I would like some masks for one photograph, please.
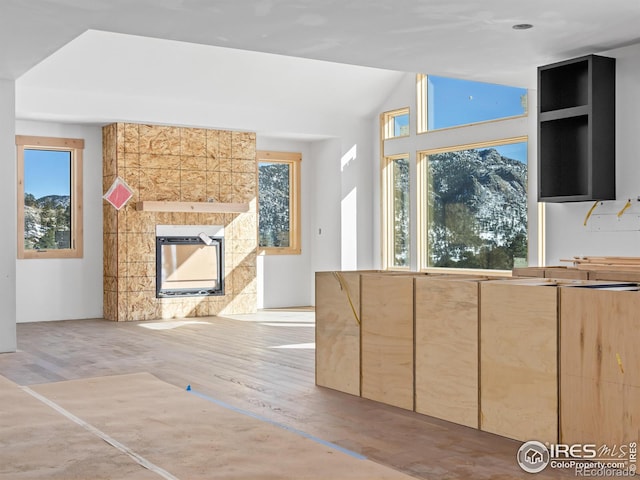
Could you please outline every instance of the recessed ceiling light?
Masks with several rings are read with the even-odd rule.
[[[525,30],[533,28],[533,26],[532,24],[524,23],[522,24],[516,24],[512,26],[513,29],[518,30]]]

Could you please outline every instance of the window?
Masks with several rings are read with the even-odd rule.
[[[420,74],[416,78],[416,92],[406,91],[406,96],[416,95],[416,130],[409,129],[409,108],[390,109],[380,114],[381,198],[381,255],[383,269],[470,269],[496,272],[524,266],[540,257],[541,246],[539,222],[542,217],[538,210],[528,211],[528,176],[527,159],[529,122],[527,118],[528,90],[521,88]],[[416,165],[411,159],[414,152],[406,153],[407,144],[416,149]],[[386,141],[401,136],[400,132],[410,137],[408,141]],[[536,235],[530,243],[528,234]]]
[[[409,127],[409,107],[388,112],[382,114],[382,118],[383,138],[386,139],[409,136],[410,132]]]
[[[418,111],[422,113],[419,118],[418,131],[422,133],[427,131],[519,116],[527,114],[527,89],[473,81],[429,75],[418,75],[418,96],[419,102]]]
[[[384,262],[387,268],[395,268],[406,269],[410,268],[410,164],[408,155],[399,155],[385,158],[383,164],[383,192],[386,216],[383,220],[385,235],[384,241],[385,245],[385,257]]]
[[[18,258],[24,259],[37,258],[81,258],[83,254],[82,241],[82,154],[85,142],[80,139],[73,139],[21,136],[16,136],[18,171]]]
[[[527,265],[527,137],[519,137],[507,140],[420,152],[419,158],[419,175],[420,189],[423,194],[420,217],[423,239],[422,268],[441,267],[505,270]]]
[[[258,223],[259,247],[264,254],[299,254],[301,250],[300,245],[300,173],[301,153],[257,151],[259,201],[258,202]]]

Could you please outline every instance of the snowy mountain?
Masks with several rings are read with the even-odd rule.
[[[61,195],[49,195],[36,199],[32,194],[26,193],[24,211],[24,229],[25,249],[36,249],[69,248],[71,223],[70,197]]]
[[[36,200],[37,205],[41,208],[47,207],[52,208],[68,208],[70,205],[70,196],[66,195],[49,195],[40,198]]]
[[[491,148],[484,150],[468,150],[429,155],[429,173],[431,181],[429,192],[429,258],[431,266],[504,269],[512,269],[515,259],[526,258],[527,244],[527,164],[504,157],[497,150]]]

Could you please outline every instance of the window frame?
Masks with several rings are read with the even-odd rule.
[[[411,122],[410,107],[403,107],[405,108],[396,109],[391,111],[383,112],[381,115],[381,120],[382,136],[383,140],[390,140],[400,138],[405,138],[410,136],[411,127]],[[402,116],[407,114],[408,118],[408,124],[409,128],[406,134],[400,135],[395,135],[394,122],[396,117]]]
[[[258,197],[256,201],[258,221],[256,223],[257,227],[258,255],[297,255],[301,254],[300,201],[301,177],[301,168],[302,154],[298,152],[284,152],[260,150],[256,152],[256,172],[258,179]],[[259,165],[261,162],[268,163],[279,163],[288,164],[290,169],[289,182],[289,247],[266,247],[260,246],[259,225],[259,191],[260,187],[259,182]]]
[[[395,225],[392,216],[395,211],[394,206],[394,184],[393,163],[398,160],[402,159],[406,159],[410,166],[411,156],[407,153],[383,156],[381,167],[382,189],[382,200],[383,204],[382,213],[382,217],[383,237],[382,235],[383,268],[387,270],[409,271],[411,268],[411,244],[412,246],[411,227],[409,233],[409,264],[406,266],[396,266],[394,262],[395,254]],[[412,191],[410,184],[409,191],[409,212],[411,212]],[[409,222],[411,222],[411,213],[409,213]]]
[[[84,139],[16,135],[17,165],[17,259],[52,259],[83,258],[83,210],[82,206],[83,196],[83,171],[82,166],[84,143]],[[24,150],[64,151],[70,153],[70,177],[71,231],[70,240],[71,248],[65,249],[47,249],[39,250],[25,249],[24,234],[25,209],[24,198]]]
[[[429,223],[427,202],[429,197],[428,162],[427,158],[429,155],[473,149],[481,149],[530,141],[527,134],[515,137],[503,138],[494,140],[477,142],[466,144],[436,148],[421,150],[417,152],[417,178],[418,202],[417,207],[418,267],[419,271],[424,272],[458,273],[463,272],[503,276],[511,274],[511,270],[503,270],[447,267],[432,267],[428,265],[429,252],[428,243],[428,233]],[[530,228],[531,224],[529,211],[528,213],[527,238],[529,244],[531,235]],[[527,206],[529,204],[527,195]]]

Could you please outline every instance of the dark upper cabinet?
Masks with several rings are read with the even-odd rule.
[[[567,202],[615,199],[615,58],[592,55],[582,57],[538,68],[538,200],[542,202]]]

